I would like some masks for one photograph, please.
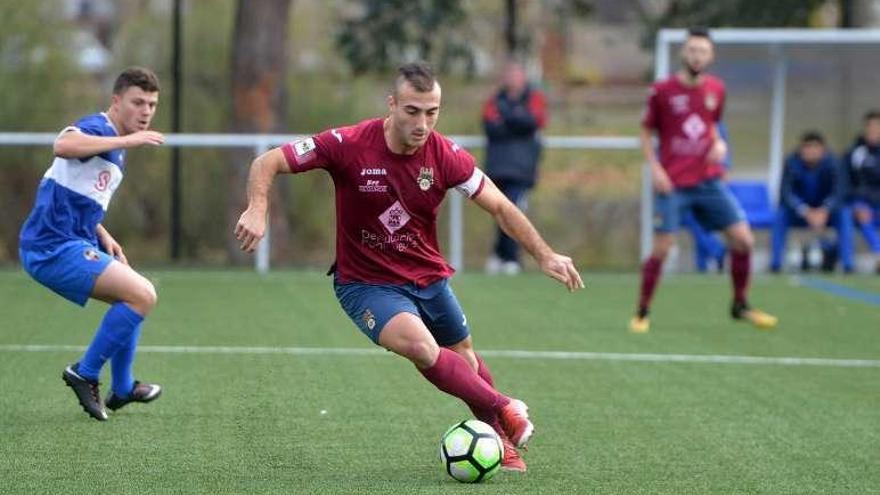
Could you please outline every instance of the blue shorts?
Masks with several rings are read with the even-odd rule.
[[[335,294],[345,312],[364,334],[377,344],[381,330],[397,314],[406,312],[420,317],[439,345],[445,347],[459,343],[469,335],[466,318],[446,278],[420,289],[413,284],[397,285],[379,285],[359,283],[348,283],[342,284],[334,281]]]
[[[746,220],[745,213],[736,199],[724,184],[718,179],[711,179],[692,187],[677,188],[671,194],[655,194],[654,201],[654,232],[673,233],[680,229],[683,217],[686,211],[690,210],[696,220],[704,229],[712,231],[725,229],[733,224]]]
[[[81,306],[85,306],[92,293],[96,280],[113,260],[111,256],[105,253],[89,242],[84,240],[76,240],[63,243],[51,251],[23,250],[19,251],[21,263],[26,272],[39,283],[47,287],[63,297]]]

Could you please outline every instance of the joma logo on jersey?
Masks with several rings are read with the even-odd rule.
[[[387,176],[387,171],[383,168],[363,168],[361,172],[361,176]]]
[[[672,96],[669,100],[670,104],[674,113],[684,113],[688,111],[690,103],[689,100],[689,95],[685,94]]]

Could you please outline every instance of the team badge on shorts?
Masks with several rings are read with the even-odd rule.
[[[369,330],[373,330],[376,324],[376,319],[372,312],[368,309],[363,312],[362,319],[364,323]]]
[[[426,191],[430,188],[434,181],[434,172],[433,168],[427,167],[420,167],[420,172],[418,177],[417,182],[419,186],[422,191]]]
[[[656,230],[657,229],[661,228],[663,225],[663,216],[659,214],[655,214],[653,217],[653,226]]]
[[[88,248],[84,250],[83,255],[86,260],[92,261],[96,261],[100,260],[100,257],[98,253],[95,249],[91,248]]]

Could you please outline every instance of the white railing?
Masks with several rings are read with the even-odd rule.
[[[308,136],[304,134],[281,135],[277,134],[165,134],[165,144],[169,146],[190,147],[228,147],[253,148],[255,156],[265,152],[273,147]],[[639,150],[639,140],[635,137],[546,136],[542,139],[547,149],[604,150]],[[458,194],[450,194],[449,250],[449,261],[452,266],[458,269],[463,266],[463,197]],[[51,146],[58,134],[53,133],[0,133],[0,146],[22,145]],[[267,229],[265,238],[259,245],[255,258],[255,269],[261,273],[269,272],[270,234]],[[463,147],[472,149],[485,147],[485,138],[480,136],[448,136]]]

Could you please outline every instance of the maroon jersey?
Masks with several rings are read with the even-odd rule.
[[[336,240],[337,276],[341,282],[392,284],[414,283],[422,287],[452,275],[454,271],[440,254],[436,232],[438,211],[448,189],[455,188],[472,198],[482,189],[484,177],[471,154],[437,132],[432,132],[424,145],[413,156],[393,153],[386,144],[382,118],[366,120],[354,126],[327,130],[310,138],[283,145],[282,150],[292,172],[297,173],[319,168],[327,170],[335,183],[337,236]]]
[[[723,164],[707,161],[707,155],[712,147],[715,124],[721,120],[725,99],[725,89],[722,80],[706,74],[698,86],[685,85],[675,76],[653,83],[642,122],[643,127],[656,130],[659,142],[659,160],[675,187],[694,186],[708,179],[724,175]]]

